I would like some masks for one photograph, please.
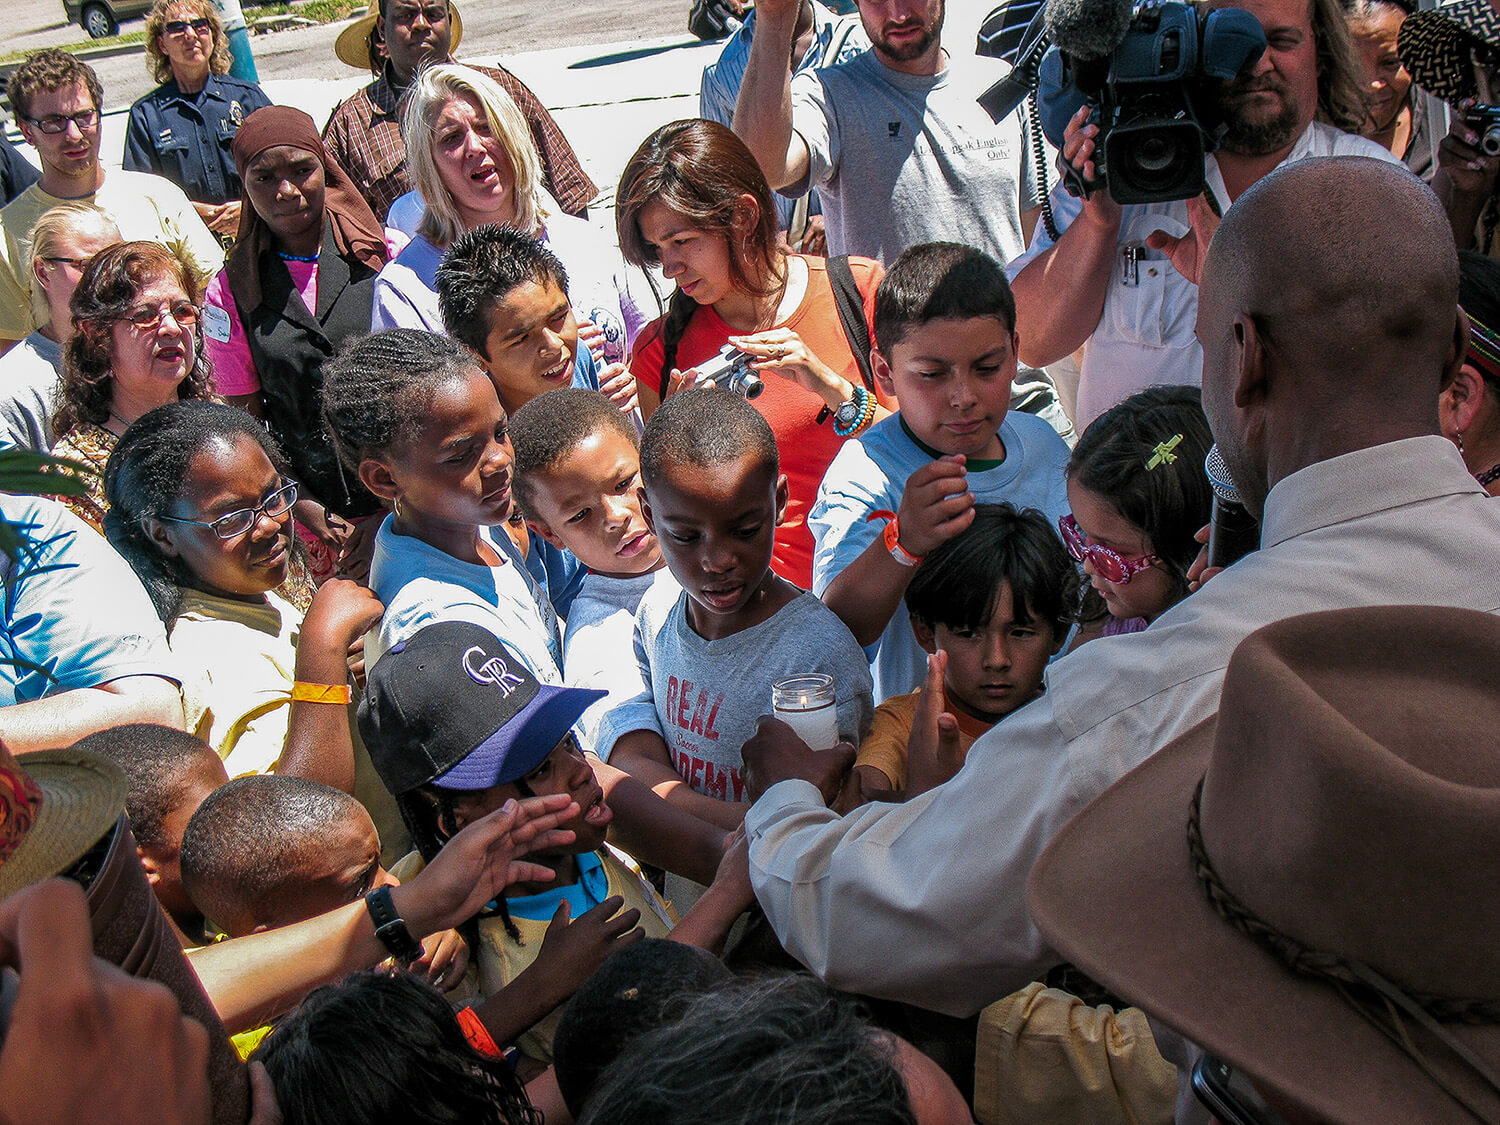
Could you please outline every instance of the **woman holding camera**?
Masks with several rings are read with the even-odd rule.
[[[626,260],[643,268],[657,266],[675,286],[665,315],[641,330],[631,360],[644,416],[687,381],[681,374],[713,358],[726,343],[744,352],[764,381],[764,391],[752,400],[775,432],[790,493],[785,520],[778,529],[772,564],[777,573],[805,589],[811,584],[813,541],[805,522],[823,475],[844,440],[864,431],[895,404],[878,401],[874,382],[866,380],[841,321],[826,259],[789,253],[778,243],[776,215],[770,189],[752,154],[732,131],[718,123],[697,119],[664,125],[645,141],[625,167],[617,195],[618,236]],[[868,336],[876,288],[884,271],[873,259],[848,259]]]

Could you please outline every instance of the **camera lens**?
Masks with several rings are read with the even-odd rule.
[[[1180,134],[1170,129],[1158,130],[1144,130],[1130,137],[1128,144],[1122,146],[1110,170],[1112,176],[1127,180],[1140,192],[1154,192],[1167,190],[1182,181],[1193,150],[1182,144]]]
[[[1491,126],[1482,133],[1479,147],[1486,155],[1493,156],[1500,155],[1500,122]]]

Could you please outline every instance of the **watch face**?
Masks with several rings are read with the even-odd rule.
[[[857,400],[847,400],[841,404],[835,414],[835,420],[840,428],[847,429],[853,426],[860,416],[860,410]]]

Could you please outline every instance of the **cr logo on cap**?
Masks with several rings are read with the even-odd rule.
[[[463,657],[463,664],[467,674],[477,683],[498,686],[506,697],[523,684],[523,679],[509,669],[502,657],[496,656],[489,656],[479,646],[473,646],[466,651]],[[480,662],[476,665],[476,656]]]

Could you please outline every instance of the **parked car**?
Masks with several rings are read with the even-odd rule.
[[[76,22],[93,38],[98,39],[115,35],[120,21],[142,17],[149,11],[153,0],[62,0],[68,22]]]

